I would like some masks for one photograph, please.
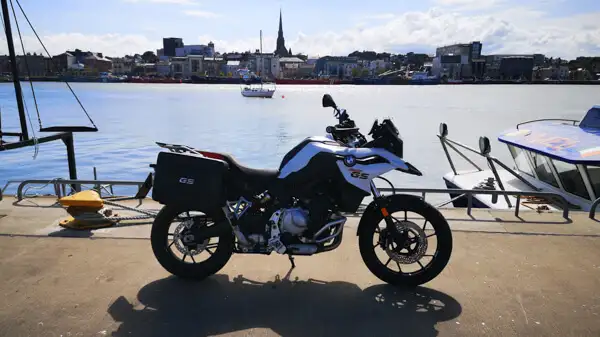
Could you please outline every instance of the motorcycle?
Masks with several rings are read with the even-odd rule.
[[[318,136],[306,138],[286,154],[277,170],[254,169],[243,165],[228,154],[204,151],[181,145],[156,143],[167,150],[159,153],[154,168],[153,199],[163,205],[151,227],[151,243],[154,255],[162,267],[178,277],[200,280],[216,273],[225,266],[233,254],[287,254],[294,269],[294,256],[301,255],[307,256],[332,251],[340,246],[347,217],[343,214],[356,214],[365,196],[373,196],[360,218],[357,230],[359,252],[368,270],[383,282],[400,286],[417,286],[431,281],[446,267],[452,253],[452,233],[443,215],[434,207],[418,196],[401,194],[382,195],[372,180],[392,170],[418,176],[423,175],[416,167],[403,160],[403,141],[394,123],[389,119],[374,122],[368,135],[373,139],[368,141],[345,110],[339,108],[328,93],[322,97],[322,107],[333,108],[338,124],[326,127],[327,137]],[[406,216],[410,211],[426,219],[422,227]],[[434,253],[428,254],[429,241],[434,235],[437,240]],[[419,270],[406,272],[406,265],[419,265]],[[205,261],[196,261],[203,252],[209,253]],[[376,253],[383,250],[386,262],[381,261]],[[392,215],[399,212],[405,214],[402,220]],[[421,262],[425,257],[432,258],[425,264]],[[434,230],[436,234],[427,234],[425,230]],[[399,269],[394,271],[392,260]]]

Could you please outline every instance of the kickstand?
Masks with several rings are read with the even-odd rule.
[[[294,261],[294,257],[292,255],[288,255],[291,265],[291,269],[294,269],[296,266]]]

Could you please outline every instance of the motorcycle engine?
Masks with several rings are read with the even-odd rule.
[[[309,219],[309,212],[301,208],[290,208],[284,210],[281,216],[280,229],[282,233],[289,233],[293,235],[299,235],[303,233],[308,227]]]

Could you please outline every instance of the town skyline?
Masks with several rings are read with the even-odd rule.
[[[300,20],[316,3],[311,0],[303,2],[304,7],[284,1],[272,2],[244,15],[244,5],[233,0],[240,12],[229,10],[227,15],[218,12],[212,3],[200,3],[194,0],[107,0],[105,4],[144,16],[158,11],[179,13],[186,25],[193,23],[193,30],[205,33],[196,35],[189,26],[178,34],[178,24],[171,24],[171,20],[158,21],[152,26],[142,25],[146,21],[132,17],[127,28],[122,24],[113,24],[118,13],[106,18],[107,24],[97,25],[99,13],[94,14],[97,4],[85,5],[90,8],[72,19],[78,21],[85,20],[89,24],[67,28],[64,22],[49,25],[48,16],[43,10],[50,10],[45,3],[39,6],[23,3],[23,7],[51,54],[55,55],[74,48],[98,51],[108,56],[117,57],[161,49],[162,37],[181,37],[186,44],[206,44],[213,40],[217,53],[254,51],[260,47],[259,30],[263,31],[263,51],[270,52],[275,51],[280,7],[283,15],[283,28],[286,47],[310,57],[330,55],[347,55],[356,50],[369,50],[399,54],[410,52],[433,54],[437,46],[470,41],[483,41],[486,54],[501,53],[525,54],[538,53],[568,59],[584,56],[600,55],[600,23],[596,19],[600,14],[600,3],[587,0],[571,1],[567,7],[562,0],[537,0],[515,7],[513,0],[430,0],[426,6],[411,4],[386,6],[378,13],[351,9],[335,11],[336,15],[313,14],[309,20]],[[42,52],[41,47],[26,25],[21,24],[27,52]],[[56,9],[65,9],[73,1],[65,0]],[[0,48],[0,54],[7,54],[5,38]],[[255,19],[249,14],[258,13]],[[374,0],[372,6],[382,1]],[[26,22],[19,16],[19,23]],[[354,7],[351,2],[345,7]],[[327,4],[326,9],[336,4]]]

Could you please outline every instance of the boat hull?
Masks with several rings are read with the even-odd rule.
[[[468,201],[467,197],[463,196],[463,197],[458,198],[452,202],[453,206],[459,208],[468,208]],[[486,204],[477,199],[477,195],[473,195],[472,208],[490,208]],[[461,188],[450,181],[443,177],[445,184],[448,189],[459,189]],[[448,193],[451,199],[458,197],[461,194],[452,193]]]
[[[244,97],[249,97],[268,98],[272,98],[274,94],[275,91],[243,91],[241,92]]]

